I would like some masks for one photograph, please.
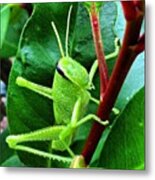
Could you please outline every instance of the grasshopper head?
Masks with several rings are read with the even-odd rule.
[[[63,57],[59,62],[57,67],[57,71],[62,75],[73,83],[80,87],[80,88],[84,89],[88,89],[89,81],[89,76],[87,70],[80,64],[74,60],[69,57]]]

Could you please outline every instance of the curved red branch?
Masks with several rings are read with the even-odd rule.
[[[134,2],[132,1],[121,1],[122,6],[125,18],[127,21],[131,21],[135,19],[136,15],[136,7]]]

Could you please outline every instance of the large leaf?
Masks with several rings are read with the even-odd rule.
[[[22,164],[18,156],[16,155],[14,155],[12,156],[5,161],[5,162],[0,165],[3,167],[24,167],[23,162]]]
[[[107,139],[106,140],[102,150],[98,164],[99,167],[102,167],[110,169],[144,169],[144,88],[142,88],[132,99],[128,104],[124,110],[116,120],[113,125],[110,131],[110,133]]]
[[[116,104],[115,106],[120,109],[123,109],[127,103],[131,100],[135,93],[139,91],[144,85],[144,69],[145,71],[144,63],[145,65],[144,57],[144,53],[141,53],[136,59],[132,66],[122,87],[116,102]]]
[[[8,158],[13,154],[13,150],[10,149],[5,141],[6,138],[9,134],[9,132],[7,128],[3,133],[0,133],[0,164],[1,164]]]
[[[115,31],[117,35],[120,39],[122,41],[124,34],[126,21],[125,20],[124,15],[121,4],[120,2],[116,2],[118,15],[117,18],[117,20],[115,26]]]
[[[0,57],[3,58],[7,58],[13,56],[15,56],[17,51],[19,41],[22,30],[25,23],[28,17],[28,15],[27,11],[14,4],[11,7],[9,4],[4,6],[5,10],[6,9],[3,13],[1,17],[1,28],[2,32],[1,34],[3,42],[3,46],[0,46]],[[5,18],[4,16],[5,14]]]
[[[6,129],[1,133],[0,134],[0,167],[20,167],[24,165],[20,162],[20,161],[17,155],[15,155],[15,152],[11,149],[8,147],[8,145],[5,140],[6,138],[9,134],[9,130],[7,129]]]
[[[10,7],[7,5],[1,5],[0,8],[0,47],[1,49],[6,35],[6,34],[9,22],[10,14]]]

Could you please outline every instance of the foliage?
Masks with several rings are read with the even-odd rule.
[[[28,17],[28,14],[25,9],[20,8],[18,5],[14,4],[10,4],[6,5],[1,5],[0,8],[0,16],[2,21],[1,22],[1,29],[0,29],[2,33],[1,34],[0,41],[1,39],[0,52],[0,58],[8,58],[16,55],[19,40],[22,29]]]
[[[51,21],[54,21],[56,25],[64,47],[65,39],[66,23],[69,6],[73,4],[73,9],[71,17],[69,40],[69,52],[71,57],[79,62],[89,70],[91,66],[96,58],[90,22],[88,12],[82,3],[52,3],[38,4],[33,5],[33,11],[31,15],[28,19],[25,11],[18,8],[14,9],[11,16],[18,17],[8,23],[5,20],[5,32],[1,40],[3,43],[1,57],[9,57],[17,53],[15,61],[12,68],[9,80],[7,108],[7,113],[9,121],[9,126],[11,134],[18,134],[32,131],[46,127],[51,126],[54,122],[53,108],[52,101],[37,94],[29,90],[20,87],[16,85],[15,80],[19,75],[33,82],[50,87],[52,86],[54,72],[58,61],[60,59],[60,55],[55,35],[51,26]],[[118,117],[111,115],[111,124],[103,134],[90,163],[90,167],[100,167],[110,169],[144,169],[144,89],[144,54],[140,54],[134,63],[124,83],[115,105],[120,111]],[[104,2],[101,7],[101,3],[98,4],[100,16],[100,21],[102,38],[106,55],[114,51],[114,41],[116,37],[120,37],[124,31],[124,25],[122,22],[122,12],[118,11],[120,8],[118,3],[110,2]],[[1,166],[11,166],[48,167],[50,163],[50,167],[66,167],[66,165],[53,161],[30,154],[18,152],[16,156],[13,151],[8,149],[4,139],[9,134],[8,130],[0,135],[1,141],[0,156],[3,157],[0,162]],[[77,154],[81,153],[82,148],[89,132],[91,125],[92,124],[88,123],[81,126],[76,132],[73,141],[72,148]],[[50,142],[46,141],[41,143],[29,143],[28,145],[44,151],[49,152],[49,148]],[[91,91],[94,97],[99,98],[99,74],[97,73],[94,80],[95,90]],[[94,103],[90,102],[88,108],[87,113],[96,113],[97,107]],[[115,62],[115,59],[111,59],[107,62],[110,75]],[[65,156],[67,152],[63,152],[59,154]],[[20,12],[20,18],[16,15]],[[18,28],[18,34],[14,34]],[[89,2],[85,6],[89,7]],[[14,46],[15,50],[10,48]],[[6,155],[3,154],[5,150]],[[20,42],[19,40],[20,33]]]

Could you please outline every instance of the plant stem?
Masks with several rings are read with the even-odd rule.
[[[108,70],[107,66],[103,49],[103,45],[102,40],[100,28],[99,17],[99,15],[97,11],[95,3],[92,3],[92,5],[90,11],[90,17],[92,29],[94,41],[96,52],[97,57],[99,66],[100,82],[100,101],[102,100],[108,83]]]
[[[139,52],[135,51],[135,48],[138,42],[140,34],[140,31],[143,19],[143,12],[141,11],[136,11],[136,13],[135,17],[131,20],[127,14],[128,13],[123,13],[130,19],[126,19],[126,25],[125,32],[123,40],[122,47],[119,54],[111,76],[104,94],[103,99],[101,99],[98,109],[97,114],[102,120],[104,120],[108,119],[112,108],[113,107],[120,90],[125,79],[129,71],[131,66]],[[85,159],[87,165],[90,161],[98,143],[103,132],[105,128],[105,127],[97,123],[94,123],[82,152],[82,154]],[[99,82],[102,83],[102,80]]]

